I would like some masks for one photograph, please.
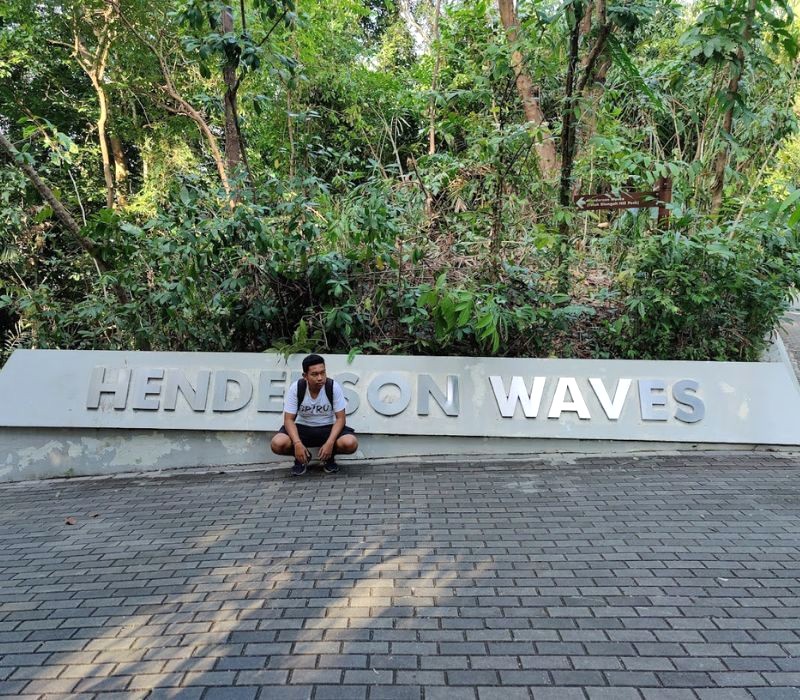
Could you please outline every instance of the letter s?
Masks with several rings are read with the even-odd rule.
[[[672,395],[676,402],[680,405],[675,414],[675,418],[686,423],[694,423],[703,419],[705,414],[705,407],[703,402],[695,393],[699,388],[699,383],[694,380],[681,380],[673,385],[672,390]],[[684,411],[684,406],[691,408],[691,412]]]

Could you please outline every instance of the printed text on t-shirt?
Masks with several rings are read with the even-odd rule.
[[[322,406],[323,405],[310,405],[312,406],[302,405],[300,407],[300,412],[305,415],[312,413],[316,415],[330,412],[331,408],[330,404]]]

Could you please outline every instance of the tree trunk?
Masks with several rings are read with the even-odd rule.
[[[114,160],[114,177],[116,189],[116,195],[118,203],[124,206],[126,199],[125,189],[129,173],[126,159],[121,141],[118,136],[112,134],[109,138]]]
[[[286,91],[287,113],[287,133],[289,144],[290,153],[289,154],[289,175],[290,179],[293,179],[295,175],[295,160],[296,156],[295,149],[294,128],[293,119],[292,92],[288,85]]]
[[[558,160],[554,140],[540,105],[531,79],[525,70],[522,54],[514,47],[518,39],[518,29],[519,25],[512,0],[498,0],[500,15],[509,42],[512,46],[511,63],[516,79],[516,86],[522,102],[526,120],[532,124],[542,134],[542,140],[536,144],[536,148],[542,173],[546,179],[554,176],[558,171]]]
[[[287,118],[287,132],[290,150],[289,171],[289,177],[294,178],[296,174],[296,155],[294,121],[293,114],[299,111],[294,105],[294,92],[291,88],[291,80],[286,86]],[[299,50],[297,45],[296,36],[292,33],[291,41],[294,57],[299,66],[300,63]],[[306,154],[305,165],[308,170],[307,150]]]
[[[559,203],[563,206],[570,206],[571,176],[574,159],[575,130],[575,110],[576,106],[575,75],[577,65],[580,34],[580,18],[577,14],[582,6],[577,2],[573,7],[576,13],[576,20],[570,34],[569,54],[565,90],[564,108],[562,118],[561,155],[561,175],[560,180]]]
[[[578,60],[582,13],[582,5],[578,1],[572,6],[575,13],[573,28],[571,28],[563,114],[562,119],[561,152],[561,169],[559,193],[559,204],[563,207],[569,207],[571,203],[572,170],[575,152],[575,111],[576,105],[575,94],[575,76]],[[571,249],[569,238],[569,225],[563,217],[559,227],[560,248],[559,261],[559,289],[565,293],[569,287],[569,260]]]
[[[579,97],[587,85],[598,79],[601,73],[604,81],[608,66],[604,70],[599,67],[595,70],[596,66],[602,63],[601,57],[604,53],[607,42],[612,30],[612,25],[607,19],[605,0],[596,0],[593,6],[591,4],[587,10],[587,15],[591,18],[592,10],[596,12],[599,25],[594,44],[588,52],[581,63],[583,71],[577,85],[576,91]],[[580,31],[583,32],[588,23],[582,21]],[[591,31],[591,24],[589,23],[587,31]],[[610,66],[610,61],[606,59],[606,64]]]
[[[238,88],[237,69],[238,59],[235,55],[226,53],[226,58],[223,68],[223,80],[225,85],[224,104],[225,123],[224,127],[225,137],[224,143],[227,168],[228,172],[234,176],[239,175],[243,165],[242,148],[238,119],[237,104],[237,94]],[[233,31],[233,17],[231,8],[226,6],[221,12],[221,33],[226,34]]]
[[[106,188],[106,207],[110,209],[114,208],[116,199],[115,194],[115,186],[108,143],[108,139],[106,128],[108,117],[108,107],[107,96],[101,81],[102,79],[102,70],[98,76],[95,75],[91,76],[93,85],[98,98],[99,108],[99,117],[97,122],[98,136],[102,160],[104,177]]]
[[[429,147],[428,152],[430,156],[436,153],[435,132],[435,93],[436,92],[441,60],[441,51],[437,44],[439,39],[439,22],[441,7],[441,0],[436,0],[433,22],[433,40],[436,52],[431,83],[431,94],[429,102]]]
[[[607,42],[612,30],[612,25],[607,19],[605,0],[594,0],[585,10],[584,16],[579,24],[580,28],[579,41],[592,29],[592,17],[596,15],[599,26],[596,32],[594,43],[581,61],[582,72],[574,92],[574,100],[580,99],[588,88],[588,107],[581,110],[586,119],[585,127],[579,133],[580,122],[575,118],[571,127],[574,132],[572,136],[573,142],[570,159],[573,163],[580,143],[586,143],[596,132],[596,112],[601,97],[606,76],[612,62],[605,52]],[[579,192],[580,180],[572,182],[570,186],[572,197]]]
[[[436,103],[435,92],[437,88],[438,76],[440,68],[441,58],[441,49],[438,44],[439,34],[439,21],[441,9],[441,0],[436,0],[434,11],[431,48],[436,51],[431,82],[431,95],[429,101],[428,109],[429,125],[428,154],[433,156],[436,152],[435,126],[436,108]],[[429,192],[426,196],[425,207],[426,217],[430,220],[433,215],[433,197]]]
[[[728,163],[729,147],[729,142],[732,137],[733,116],[734,106],[739,90],[739,82],[744,69],[744,48],[741,44],[737,49],[735,62],[730,65],[730,76],[727,93],[729,103],[724,116],[722,125],[723,133],[723,142],[715,158],[714,171],[715,176],[711,194],[711,212],[714,217],[718,215],[722,202],[726,168]],[[756,6],[756,0],[748,0],[746,15],[746,22],[742,37],[742,44],[746,43],[750,37]]]
[[[582,111],[582,116],[585,120],[576,137],[577,141],[576,152],[589,142],[596,132],[597,128],[597,114],[604,89],[604,84],[608,71],[612,64],[611,59],[605,56],[598,61],[594,77],[591,84],[586,93],[587,97],[585,106]],[[572,187],[573,198],[577,196],[580,190],[581,184],[580,178],[574,180]]]
[[[495,195],[492,204],[492,219],[490,249],[490,259],[494,277],[500,269],[500,259],[502,236],[502,220],[504,201],[505,180],[502,172],[497,172],[497,178]]]
[[[111,163],[106,127],[108,119],[108,100],[103,81],[112,37],[112,25],[114,20],[113,9],[109,7],[102,13],[103,21],[103,27],[97,32],[98,44],[93,53],[89,51],[80,38],[77,17],[73,17],[73,40],[74,46],[73,53],[78,63],[90,79],[98,99],[99,114],[97,122],[98,138],[101,153],[103,172],[106,189],[106,207],[112,209],[115,205],[115,186]]]
[[[724,140],[724,136],[730,137],[733,120],[733,103],[726,111],[723,119],[722,128],[724,134],[723,139],[723,144],[720,148],[715,158],[714,171],[715,176],[711,192],[711,211],[712,215],[716,216],[721,208],[725,177],[725,171],[728,160],[728,154],[729,146],[727,140]],[[729,85],[729,96],[734,96],[738,91],[739,74],[738,73],[731,77]],[[743,52],[741,48],[737,52],[737,56],[743,58]]]
[[[734,100],[737,94],[744,61],[744,51],[740,46],[736,53],[737,58],[736,65],[731,65],[730,70],[731,75],[727,92],[730,103],[724,115],[722,124],[723,142],[715,158],[714,171],[715,176],[711,192],[711,212],[715,217],[721,208],[725,177],[725,170],[727,166],[728,159],[729,143],[727,139],[731,137],[733,121]]]

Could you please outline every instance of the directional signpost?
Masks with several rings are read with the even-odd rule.
[[[643,192],[622,192],[617,195],[610,193],[579,194],[575,201],[576,208],[580,211],[631,209],[659,207],[658,220],[659,226],[670,218],[667,206],[671,201],[672,193],[672,185],[671,180],[663,179],[658,181],[656,190]]]

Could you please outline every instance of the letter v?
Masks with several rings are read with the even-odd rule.
[[[619,379],[613,400],[610,397],[602,379],[598,378],[590,378],[589,381],[592,388],[609,420],[617,420],[620,416],[632,382],[630,378],[623,378]]]

